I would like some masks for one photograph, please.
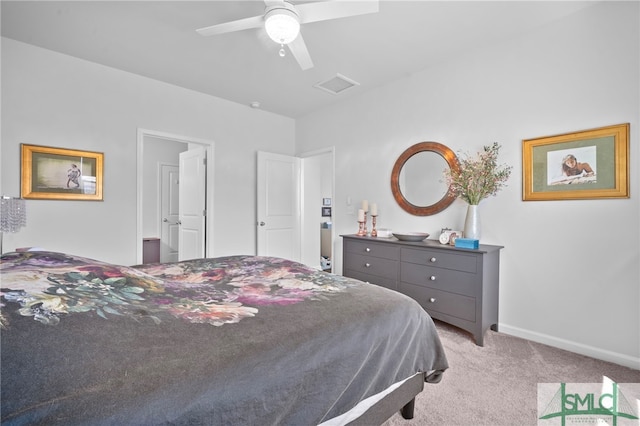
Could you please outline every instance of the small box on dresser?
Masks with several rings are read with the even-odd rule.
[[[391,239],[370,238],[353,235],[343,235],[343,275],[396,290],[413,298],[434,318],[449,323],[472,333],[477,344],[482,346],[484,334],[489,327],[497,331],[499,290],[499,256],[502,246],[488,245],[479,245],[479,249],[467,249],[446,245],[430,240],[418,242],[408,242]]]

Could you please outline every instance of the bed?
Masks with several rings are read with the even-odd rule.
[[[405,418],[412,418],[413,399],[426,383],[437,384],[449,365],[431,318],[414,300],[378,286],[316,270],[278,257],[234,256],[125,267],[69,254],[42,251],[2,254],[1,275],[1,424],[192,425],[287,425],[380,424],[400,409]]]

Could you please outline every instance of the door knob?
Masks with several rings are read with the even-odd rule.
[[[262,221],[258,224],[261,226],[265,226],[266,225],[265,222]]]

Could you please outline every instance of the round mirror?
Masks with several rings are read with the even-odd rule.
[[[445,209],[454,201],[455,197],[449,194],[448,187],[444,179],[443,172],[447,167],[458,171],[458,160],[453,151],[444,145],[436,142],[421,142],[410,147],[401,154],[394,165],[391,178],[391,188],[395,199],[404,210],[412,214],[422,216],[433,215]]]

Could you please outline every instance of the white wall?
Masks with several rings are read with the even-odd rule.
[[[473,153],[494,141],[502,143],[501,160],[515,167],[507,189],[481,203],[482,243],[504,245],[501,255],[500,311],[499,320],[502,331],[640,368],[640,244],[638,179],[640,167],[639,131],[640,123],[640,25],[639,2],[595,3],[584,11],[513,40],[463,54],[452,60],[296,121],[296,149],[300,152],[318,149],[330,141],[336,146],[336,199],[334,205],[335,235],[357,232],[356,216],[346,214],[346,198],[350,196],[357,205],[362,198],[379,204],[378,226],[401,230],[430,232],[436,239],[441,227],[462,228],[467,205],[458,200],[444,212],[427,218],[408,215],[394,201],[390,187],[390,174],[395,159],[408,147],[420,141],[437,141],[463,153]],[[530,202],[522,202],[522,139],[631,122],[630,172],[631,199]],[[342,239],[337,238],[334,260],[337,272],[342,272]]]
[[[287,118],[57,53],[4,38],[2,44],[2,146],[1,194],[20,196],[20,143],[24,143],[104,152],[104,202],[27,200],[28,225],[18,233],[4,235],[4,252],[22,246],[39,246],[121,264],[136,263],[136,141],[138,128],[215,141],[214,256],[255,253],[256,189],[256,151],[260,150],[292,155],[294,151],[294,120]]]

